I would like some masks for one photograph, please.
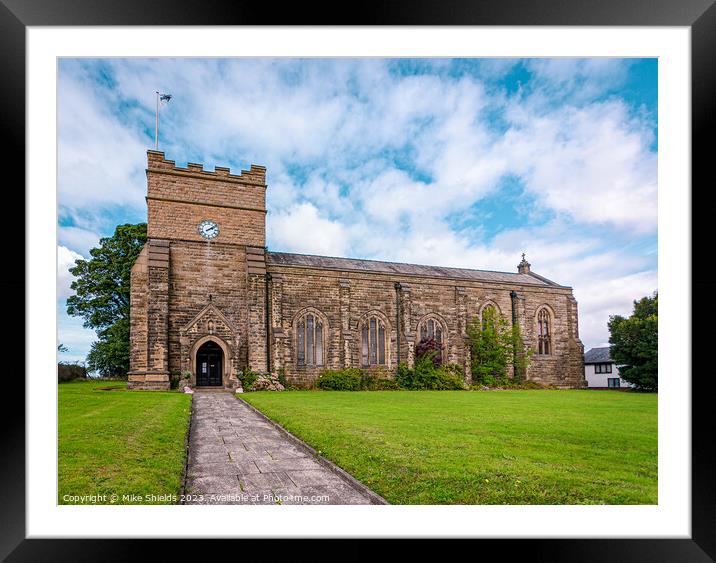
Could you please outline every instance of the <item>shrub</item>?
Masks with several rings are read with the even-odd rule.
[[[179,385],[179,382],[180,378],[179,374],[173,373],[175,374],[171,374],[170,379],[170,389],[177,389]]]
[[[250,390],[257,391],[261,390],[276,391],[283,391],[285,388],[279,381],[277,377],[267,374],[255,374],[257,375],[254,382],[253,382]]]
[[[247,367],[240,373],[239,378],[241,382],[242,388],[247,391],[252,389],[254,383],[257,379],[259,375],[258,373],[252,371]]]
[[[414,377],[413,370],[409,369],[407,365],[403,364],[399,364],[397,368],[396,373],[395,380],[400,388],[408,389],[412,388],[413,382]]]
[[[430,359],[435,367],[440,366],[442,362],[442,349],[440,344],[433,338],[423,338],[417,345],[415,349],[415,355],[417,359],[426,358]]]
[[[397,383],[394,379],[390,378],[388,373],[384,370],[365,370],[361,372],[360,381],[360,390],[385,390],[398,389],[399,387]]]
[[[474,382],[470,389],[479,390],[488,387],[494,389],[534,390],[535,389],[556,389],[556,386],[543,384],[532,380],[518,381],[507,377],[503,378],[486,377],[480,382]]]
[[[520,380],[526,372],[530,357],[533,351],[527,348],[524,344],[518,324],[510,325],[506,319],[497,313],[494,307],[488,307],[483,310],[482,319],[474,318],[467,324],[467,332],[471,358],[472,372],[472,379],[476,384],[489,386],[508,385],[508,367],[513,366],[513,374],[516,381]]]
[[[347,368],[340,370],[326,370],[316,379],[316,387],[325,390],[340,390],[355,391],[361,389],[361,374],[360,370],[353,368]]]
[[[401,388],[415,390],[427,389],[438,390],[458,390],[465,389],[465,385],[460,367],[455,365],[437,366],[433,363],[433,358],[429,356],[416,357],[414,368],[412,370],[404,365],[399,365],[396,375],[396,382]]]
[[[277,378],[278,380],[281,385],[286,389],[290,388],[289,387],[285,374],[285,370],[286,369],[282,368],[278,371]]]
[[[87,369],[79,363],[59,362],[58,365],[58,382],[70,381],[70,380],[87,377]]]

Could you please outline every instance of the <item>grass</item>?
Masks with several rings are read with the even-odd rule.
[[[289,392],[285,393],[259,392],[242,394],[243,398],[394,504],[657,504],[657,395],[578,390],[520,390],[482,392],[448,391]]]
[[[191,395],[174,392],[140,391],[127,391],[125,381],[77,381],[58,384],[58,504],[171,504],[177,502],[185,460],[185,439],[188,431]],[[105,499],[67,499],[65,495],[80,497],[88,495],[105,495]],[[117,500],[113,502],[111,494],[117,495]],[[122,495],[136,495],[130,498]]]

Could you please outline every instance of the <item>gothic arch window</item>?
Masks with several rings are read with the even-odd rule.
[[[418,333],[420,342],[430,339],[434,339],[439,348],[438,357],[440,361],[442,361],[445,348],[446,348],[447,332],[444,323],[434,315],[427,315],[418,323]]]
[[[361,365],[364,367],[379,365],[387,365],[388,361],[387,344],[386,333],[387,335],[387,326],[385,321],[378,314],[369,314],[359,322],[359,326],[361,337]]]
[[[546,307],[543,307],[538,310],[537,319],[538,355],[550,355],[552,352],[552,318],[549,311]]]
[[[325,344],[327,333],[327,329],[325,321],[315,312],[309,311],[300,316],[295,324],[296,328],[296,358],[298,366],[321,366],[325,365]]]

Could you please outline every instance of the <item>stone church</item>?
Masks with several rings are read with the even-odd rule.
[[[289,383],[306,387],[326,368],[359,367],[390,375],[400,362],[412,366],[415,347],[423,338],[432,337],[439,343],[444,361],[463,366],[466,380],[470,381],[470,358],[466,343],[466,324],[491,307],[511,323],[519,323],[525,343],[534,349],[525,378],[562,387],[584,387],[583,346],[579,338],[577,304],[570,287],[557,284],[533,272],[524,257],[515,272],[497,272],[268,251],[266,247],[266,168],[254,165],[237,175],[218,165],[213,172],[191,162],[183,169],[157,151],[149,150],[147,171],[148,240],[131,271],[131,363],[128,387],[136,389],[168,389],[171,377],[190,372],[193,385],[235,388],[242,370],[285,374]]]

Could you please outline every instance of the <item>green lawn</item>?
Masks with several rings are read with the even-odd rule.
[[[245,393],[241,396],[394,504],[657,504],[657,394],[575,390],[566,391],[510,391],[468,392],[464,391],[268,392]]]
[[[185,440],[188,429],[191,397],[177,392],[127,391],[125,382],[81,381],[58,384],[59,405],[58,468],[58,504],[112,504],[111,494],[119,495],[116,504],[171,504],[179,493],[185,460]],[[65,500],[65,495],[83,496],[92,494],[108,496],[105,502],[88,499]],[[141,496],[131,499],[122,496],[131,494]]]

